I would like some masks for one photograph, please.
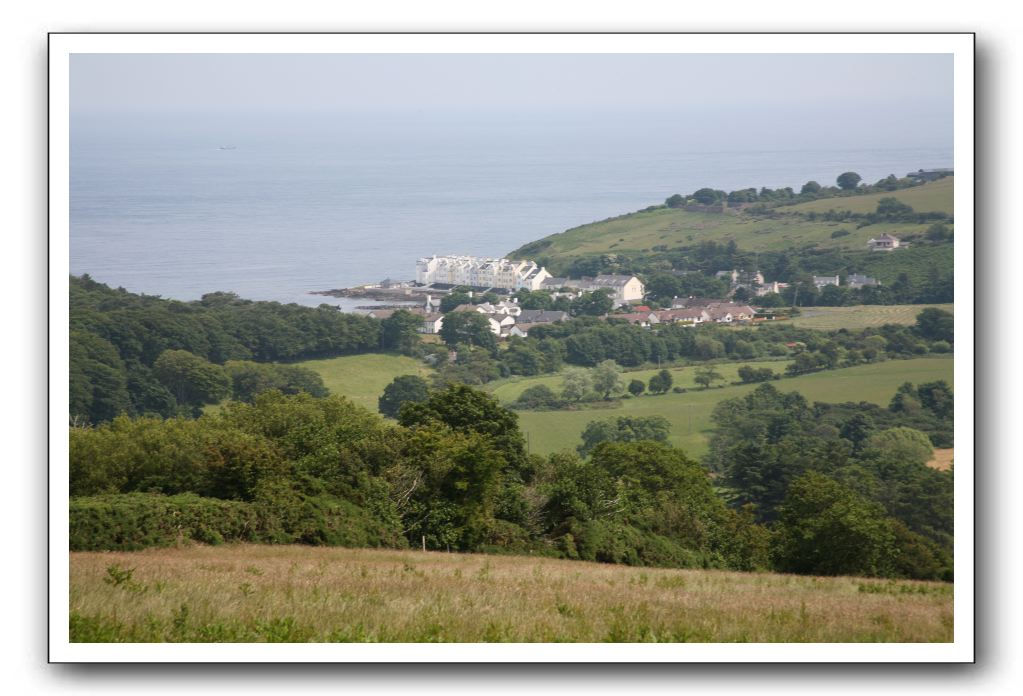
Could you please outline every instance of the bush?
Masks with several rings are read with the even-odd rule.
[[[521,393],[514,404],[516,408],[532,410],[554,410],[562,408],[566,405],[566,401],[558,396],[550,387],[544,384],[540,384],[528,388]]]
[[[830,236],[834,239],[846,236],[850,234],[849,230],[843,228],[833,231]]]
[[[127,551],[197,542],[211,544],[230,542],[268,543],[305,543],[321,545],[404,547],[406,543],[400,528],[375,520],[370,513],[346,501],[328,496],[299,497],[300,506],[286,513],[284,507],[266,502],[253,503],[206,498],[191,494],[169,496],[147,493],[125,494],[70,498],[70,551]]]

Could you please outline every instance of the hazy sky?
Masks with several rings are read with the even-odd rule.
[[[75,54],[71,62],[71,105],[73,122],[83,125],[114,117],[141,125],[151,117],[172,125],[176,116],[207,115],[260,117],[284,113],[310,118],[374,112],[416,114],[428,119],[439,114],[488,114],[534,118],[584,115],[589,128],[612,127],[616,119],[653,118],[659,129],[674,124],[703,140],[757,141],[769,135],[789,143],[848,140],[850,146],[950,146],[952,138],[952,55],[854,54],[325,54]]]

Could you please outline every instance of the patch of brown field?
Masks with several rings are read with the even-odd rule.
[[[490,642],[648,642],[946,642],[952,640],[952,585],[856,578],[828,578],[716,571],[639,568],[527,557],[314,547],[240,545],[156,550],[131,553],[72,553],[70,579],[71,639],[75,641],[187,642],[253,642],[257,641]],[[115,582],[109,569],[133,571],[130,579]]]
[[[952,468],[954,457],[954,448],[949,448],[945,449],[934,449],[934,458],[927,462],[927,466],[940,471],[947,471]]]

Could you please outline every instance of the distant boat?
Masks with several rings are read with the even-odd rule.
[[[231,145],[229,146],[219,146],[218,149],[221,150],[233,150],[237,149],[236,146]]]

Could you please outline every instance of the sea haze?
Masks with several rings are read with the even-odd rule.
[[[867,182],[921,168],[952,166],[952,147],[843,147],[816,140],[808,146],[793,138],[759,138],[759,146],[691,133],[671,117],[575,114],[475,116],[404,113],[307,118],[283,113],[257,122],[221,114],[210,118],[81,118],[73,121],[70,164],[71,272],[132,291],[191,301],[213,290],[233,291],[246,298],[315,305],[336,300],[308,294],[312,291],[413,276],[415,259],[426,254],[502,255],[524,243],[575,226],[663,202],[667,196],[709,186],[726,190],[750,187],[798,187],[811,178],[828,185],[843,171],[856,170]]]

